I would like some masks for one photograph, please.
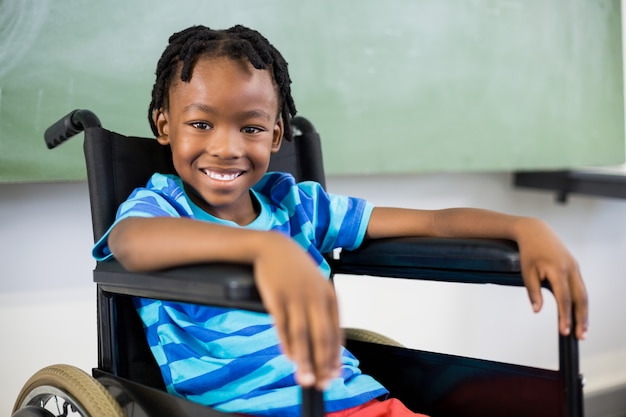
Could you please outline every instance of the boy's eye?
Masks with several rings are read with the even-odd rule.
[[[241,129],[242,133],[249,134],[253,134],[258,133],[262,131],[262,129],[257,127],[248,126]]]
[[[211,127],[208,123],[204,122],[195,122],[191,123],[191,126],[197,129],[203,130],[207,130],[211,128]]]

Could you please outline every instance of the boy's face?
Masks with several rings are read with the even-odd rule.
[[[256,216],[249,190],[267,171],[271,154],[278,150],[283,136],[283,122],[279,118],[277,93],[269,71],[255,69],[246,61],[238,61],[227,58],[200,58],[194,68],[190,82],[174,81],[169,92],[169,109],[156,111],[154,115],[155,123],[159,130],[161,143],[171,145],[175,169],[185,184],[187,192],[196,204],[214,216],[244,225],[250,223]]]

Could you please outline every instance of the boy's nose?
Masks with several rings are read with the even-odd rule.
[[[207,144],[208,152],[212,155],[224,159],[231,159],[240,157],[242,153],[242,141],[239,132],[232,129],[222,128],[224,129],[216,129]]]

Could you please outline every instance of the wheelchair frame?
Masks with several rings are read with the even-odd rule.
[[[361,361],[363,371],[374,376],[409,407],[433,417],[502,416],[505,409],[507,417],[520,415],[578,417],[583,415],[582,377],[579,373],[578,343],[574,336],[559,336],[559,370],[555,371],[383,345],[350,339],[347,346]],[[98,318],[98,366],[92,370],[95,380],[110,396],[105,402],[114,401],[128,417],[146,417],[163,415],[218,416],[226,414],[165,393],[153,358],[146,356],[147,343],[128,330],[127,321],[136,326],[141,324],[129,301],[132,296],[160,298],[183,302],[214,305],[264,311],[249,266],[229,264],[196,265],[149,273],[130,273],[115,261],[97,263],[93,273],[97,288]],[[335,274],[354,274],[438,281],[523,286],[516,244],[508,241],[479,239],[404,238],[373,240],[354,251],[342,251],[338,257],[328,259]],[[143,185],[149,172],[118,172],[113,159],[120,155],[125,158],[134,153],[130,162],[139,165],[150,162],[142,160],[146,148],[158,155],[158,163],[147,171],[173,172],[169,150],[152,139],[125,137],[103,129],[97,116],[87,110],[75,110],[49,128],[44,136],[48,147],[52,149],[83,130],[86,134],[84,143],[91,203],[94,239],[99,239],[113,221],[117,205],[124,201],[130,190],[118,182]],[[299,117],[293,120],[296,131],[293,142],[284,142],[280,153],[272,158],[271,169],[292,172],[297,180],[314,180],[325,184],[319,136],[309,120]],[[35,374],[26,385],[15,406],[13,417],[50,416],[50,412],[23,399],[33,395],[28,390],[37,385],[39,375]],[[323,416],[322,394],[313,389],[304,389],[302,399],[302,416]],[[428,387],[435,380],[452,379],[442,390]],[[130,148],[116,156],[120,142]],[[69,402],[76,401],[76,395],[68,391]],[[391,358],[386,364],[379,361],[382,356]],[[70,371],[78,380],[85,381],[84,377]]]

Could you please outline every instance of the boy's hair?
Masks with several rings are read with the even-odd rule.
[[[174,34],[169,39],[169,44],[163,53],[158,63],[156,71],[156,79],[152,92],[152,98],[149,108],[148,117],[153,134],[158,137],[158,130],[153,120],[153,112],[157,109],[168,107],[168,92],[178,68],[178,64],[182,61],[182,66],[180,78],[183,82],[189,82],[195,64],[201,55],[208,54],[217,57],[226,57],[234,59],[246,58],[256,69],[262,70],[269,69],[277,89],[280,113],[284,124],[284,135],[286,140],[291,140],[292,136],[290,120],[296,113],[296,109],[291,93],[290,85],[291,81],[288,71],[288,65],[278,50],[264,37],[259,32],[237,24],[237,26],[224,30],[214,30],[204,26],[194,26]]]

